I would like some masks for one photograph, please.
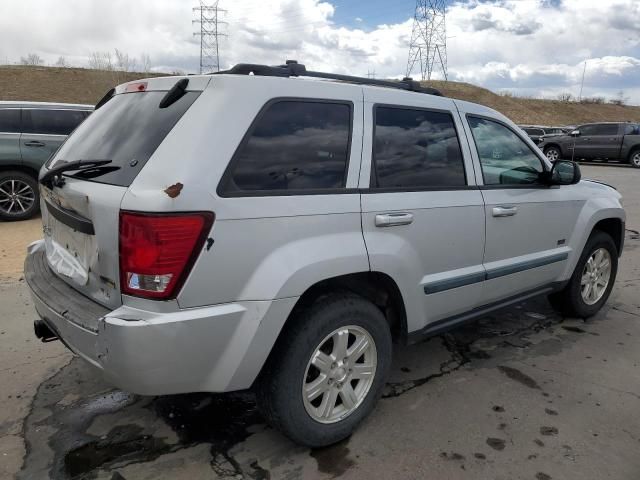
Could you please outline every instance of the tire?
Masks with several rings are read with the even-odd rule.
[[[629,154],[628,162],[632,167],[636,168],[640,168],[640,149],[636,149]]]
[[[587,318],[596,314],[608,299],[615,281],[618,265],[618,252],[614,242],[610,235],[601,231],[596,231],[590,236],[569,282],[562,291],[550,295],[549,300],[553,307],[562,314],[573,317],[582,318]],[[609,263],[609,276],[605,287],[598,283],[598,290],[594,289],[590,281],[591,289],[583,287],[582,283],[584,279],[583,275],[587,277],[591,274],[594,282],[606,270],[601,264],[596,271],[588,272],[587,262],[601,250],[607,251]],[[603,257],[606,261],[606,255],[603,251]],[[596,256],[595,261],[597,267],[598,260]]]
[[[39,194],[37,180],[30,175],[19,171],[4,171],[0,173],[0,219],[7,221],[15,221],[28,219],[36,215],[40,211]]]
[[[268,423],[295,442],[313,448],[327,446],[347,438],[370,412],[381,395],[388,375],[392,357],[392,337],[385,317],[378,307],[360,296],[348,293],[334,293],[319,298],[309,307],[295,314],[293,322],[279,339],[257,382],[256,395],[258,406]],[[347,357],[351,355],[343,370],[341,359],[334,356],[339,347],[336,330],[344,332],[348,326],[349,335],[340,337],[348,340]],[[307,401],[303,393],[304,385],[322,385],[323,393]],[[373,342],[363,354],[348,352],[357,344],[362,346],[361,339],[366,337],[362,332],[369,335],[368,340]],[[375,365],[372,370],[375,374],[355,380],[350,372],[365,368],[371,364]],[[352,409],[348,409],[344,395],[351,392],[355,395]],[[334,408],[325,409],[325,415],[320,419],[322,407],[332,399],[336,398]],[[326,375],[319,369],[310,364],[313,356],[319,364],[326,364]],[[348,369],[361,359],[360,367]],[[332,364],[322,362],[322,353]]]
[[[554,162],[561,159],[561,152],[559,148],[554,146],[550,146],[546,148],[545,147],[544,153],[548,160],[552,162]]]

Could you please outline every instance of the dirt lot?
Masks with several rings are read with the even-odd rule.
[[[640,476],[640,298],[637,291],[640,284],[640,191],[640,171],[621,166],[585,166],[582,174],[614,185],[623,193],[628,214],[626,245],[615,290],[607,306],[589,322],[557,316],[543,299],[523,303],[456,331],[396,353],[391,380],[375,412],[350,439],[338,445],[313,451],[296,446],[263,424],[250,395],[185,395],[162,397],[139,397],[109,387],[93,369],[67,352],[59,342],[41,344],[32,337],[31,325],[35,315],[19,272],[26,243],[39,236],[39,221],[0,225],[1,264],[0,375],[0,478],[39,479],[97,478],[106,479],[319,478],[512,479],[614,479],[637,480]]]

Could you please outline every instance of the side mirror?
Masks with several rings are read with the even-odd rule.
[[[580,131],[578,130],[574,130],[570,132],[570,136],[575,137],[581,136],[580,135]]]
[[[581,173],[579,165],[576,162],[563,160],[559,160],[554,163],[550,175],[550,183],[553,185],[570,185],[577,184],[581,179]]]

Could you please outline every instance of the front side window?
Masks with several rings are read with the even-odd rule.
[[[468,121],[471,128],[481,164],[484,182],[485,185],[523,185],[536,183],[539,179],[540,173],[544,171],[542,162],[521,138],[507,127],[497,122],[482,118],[469,116]]]
[[[49,110],[25,109],[23,112],[25,123],[24,133],[64,135],[68,135],[87,117],[87,112],[78,110]]]
[[[618,134],[618,124],[591,124],[589,125],[585,125],[578,128],[581,136],[593,136],[602,135],[606,136],[609,135],[613,136]]]
[[[385,188],[426,188],[435,187],[440,188],[466,186],[466,180],[462,154],[452,116],[448,113],[396,107],[376,107],[375,120],[372,187]]]
[[[352,105],[347,103],[294,100],[279,100],[266,107],[260,115],[236,153],[222,181],[220,191],[224,194],[265,191],[270,192],[345,188],[349,153]]]
[[[634,124],[629,124],[625,126],[625,135],[640,135],[640,125]]]
[[[20,109],[0,109],[0,133],[21,133],[20,122]]]

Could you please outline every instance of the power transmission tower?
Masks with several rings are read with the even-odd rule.
[[[219,26],[226,23],[219,19],[219,15],[227,11],[219,8],[219,0],[207,3],[203,0],[200,0],[200,6],[192,8],[197,17],[192,23],[195,24],[200,24],[200,32],[194,32],[194,36],[200,36],[200,73],[207,73],[220,70],[219,43],[219,38],[227,35],[219,31]]]
[[[371,78],[375,79],[376,78],[376,74],[375,70],[372,71],[368,70],[367,75],[367,77],[371,79]]]
[[[446,26],[445,22],[446,0],[416,0],[416,4],[406,72],[406,77],[410,76],[417,62],[418,63],[422,80],[430,80],[434,71],[440,71],[447,81]]]

